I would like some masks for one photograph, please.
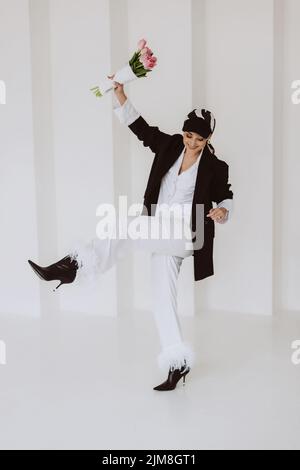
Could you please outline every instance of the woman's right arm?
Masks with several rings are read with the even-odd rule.
[[[120,105],[114,106],[114,111],[121,123],[126,124],[142,143],[145,147],[149,147],[153,153],[157,153],[159,149],[170,141],[171,135],[163,132],[156,126],[150,126],[141,115],[134,107],[124,92],[124,86],[118,82],[114,82],[115,87],[114,90],[115,95]],[[112,76],[108,78],[114,78]]]
[[[116,100],[116,104],[113,104],[114,113],[118,118],[121,123],[128,126],[134,122],[140,115],[140,114],[134,107],[124,92],[124,85],[117,82],[113,82],[115,87],[114,90],[114,96],[113,100]],[[108,76],[108,78],[112,79],[114,75],[112,77]]]

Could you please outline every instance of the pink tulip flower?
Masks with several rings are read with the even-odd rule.
[[[145,39],[141,39],[138,43],[138,50],[142,50],[144,47],[145,49],[146,41]]]

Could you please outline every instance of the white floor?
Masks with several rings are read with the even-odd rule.
[[[156,364],[156,356],[159,350],[158,340],[151,314],[141,312],[116,319],[56,314],[40,322],[5,316],[0,317],[0,339],[5,340],[7,351],[7,364],[0,367],[0,449],[231,449],[300,449],[300,366],[293,365],[291,343],[300,337],[300,315],[289,315],[279,318],[240,315],[200,314],[195,318],[181,319],[185,336],[194,346],[198,359],[196,366],[188,376],[185,388],[181,381],[174,392],[155,392],[152,387],[164,380]]]

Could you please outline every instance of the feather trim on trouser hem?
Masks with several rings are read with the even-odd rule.
[[[162,349],[158,356],[158,364],[161,370],[165,371],[170,369],[175,369],[175,368],[179,369],[184,366],[191,368],[194,366],[195,360],[195,354],[191,347],[187,343],[181,342],[182,343],[177,343],[171,346]]]
[[[95,251],[94,242],[94,238],[88,242],[81,239],[74,243],[69,253],[71,259],[76,261],[78,265],[77,277],[79,282],[84,284],[91,283],[95,283],[98,278],[101,271],[101,265],[99,257]]]

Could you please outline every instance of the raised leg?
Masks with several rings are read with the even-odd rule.
[[[188,226],[178,219],[169,219],[162,217],[152,217],[144,215],[138,216],[129,216],[124,220],[115,225],[111,231],[112,235],[101,238],[95,237],[87,242],[85,241],[80,241],[76,243],[69,253],[72,259],[76,259],[79,266],[79,278],[82,273],[84,277],[93,280],[100,274],[105,272],[115,265],[118,259],[133,251],[140,250],[150,253],[157,253],[184,257],[191,255],[193,251],[190,244],[190,234]]]

